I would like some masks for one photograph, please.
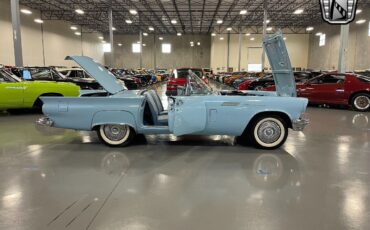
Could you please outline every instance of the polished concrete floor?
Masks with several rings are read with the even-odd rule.
[[[138,137],[133,146],[122,148],[110,148],[100,144],[95,133],[35,127],[34,122],[39,115],[32,114],[14,115],[0,114],[0,229],[27,230],[57,229],[136,230],[205,230],[239,230],[336,229],[370,229],[370,113],[362,113],[341,109],[311,107],[307,110],[312,123],[302,132],[291,132],[285,145],[280,150],[266,151],[235,145],[233,137],[223,136],[200,137],[192,136],[178,138],[166,135]]]

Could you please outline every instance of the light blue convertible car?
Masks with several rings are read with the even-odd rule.
[[[76,62],[102,85],[108,93],[108,96],[74,97],[43,97],[43,112],[46,116],[39,119],[38,124],[77,130],[96,130],[102,142],[110,146],[126,146],[131,142],[136,134],[173,134],[177,136],[182,135],[228,135],[237,136],[242,143],[251,143],[258,148],[273,149],[280,147],[286,140],[289,128],[299,131],[303,130],[308,121],[302,118],[308,102],[306,98],[296,98],[295,83],[287,50],[281,32],[264,39],[264,47],[272,68],[277,90],[276,92],[245,91],[241,92],[214,92],[200,79],[194,74],[189,72],[186,88],[179,89],[179,96],[169,97],[169,108],[165,111],[158,95],[152,90],[126,90],[110,72],[90,58],[81,56],[72,56],[66,58]]]

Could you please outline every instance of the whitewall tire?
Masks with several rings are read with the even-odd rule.
[[[105,143],[106,145],[115,147],[116,146],[126,146],[132,142],[134,135],[135,137],[135,132],[131,127],[127,125],[111,124],[107,124],[105,125],[101,125],[97,131],[99,137],[101,141]]]

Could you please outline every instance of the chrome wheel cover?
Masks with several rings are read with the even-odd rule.
[[[103,129],[104,131],[105,136],[110,140],[113,141],[120,141],[126,137],[129,131],[129,127],[126,125],[105,125]]]
[[[258,128],[257,133],[258,137],[262,142],[270,144],[275,142],[280,138],[281,134],[281,129],[279,125],[275,122],[271,120],[267,120],[260,124],[260,125]]]
[[[256,91],[261,91],[265,88],[262,86],[257,86],[253,89]]]
[[[354,101],[354,105],[359,109],[364,110],[368,109],[370,106],[370,98],[366,96],[362,95],[357,97],[356,97]]]

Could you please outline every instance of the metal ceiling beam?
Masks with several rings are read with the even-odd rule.
[[[177,16],[180,22],[182,31],[183,31],[184,34],[185,32],[185,25],[184,25],[179,12],[178,7],[176,3],[176,0],[172,0],[172,3],[174,7],[177,14]]]
[[[212,27],[216,16],[218,12],[218,10],[221,4],[221,0],[218,0],[218,3],[215,10],[210,24],[208,28],[207,33],[209,33]]]

